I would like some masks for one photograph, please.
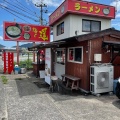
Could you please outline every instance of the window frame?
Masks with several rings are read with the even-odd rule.
[[[101,30],[101,21],[92,20],[82,19],[82,32],[98,32],[98,31],[93,31],[92,28],[92,22],[96,22],[99,23],[99,31]],[[85,21],[90,22],[90,30],[84,30],[84,27],[83,22]]]
[[[66,53],[68,53],[67,57],[67,61],[70,62],[76,63],[83,64],[83,46],[78,46],[80,47],[70,47],[68,48],[68,52]],[[81,48],[81,61],[79,62],[80,61],[75,61],[75,48]],[[72,49],[73,49],[73,60],[69,60],[69,50]]]
[[[57,32],[56,31],[57,36],[58,36],[64,33],[64,22],[60,22],[62,23],[58,24],[56,28],[58,29],[56,30]]]

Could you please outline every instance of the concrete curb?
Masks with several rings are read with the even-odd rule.
[[[8,120],[7,110],[6,97],[5,86],[2,82],[1,77],[0,79],[0,120]]]

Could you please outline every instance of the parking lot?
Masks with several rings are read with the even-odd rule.
[[[64,94],[56,92],[50,92],[49,87],[48,85],[41,81],[45,81],[43,79],[37,78],[33,75],[31,71],[30,71],[25,74],[18,74],[14,75],[8,74],[3,74],[9,79],[7,84],[5,85],[4,86],[1,82],[0,93],[4,93],[5,94],[0,94],[1,96],[0,97],[2,102],[0,104],[2,104],[0,108],[1,113],[0,116],[2,120],[2,118],[6,118],[9,120],[119,120],[120,118],[120,113],[119,115],[120,107],[120,100],[114,95],[104,94],[100,97],[98,97],[91,95],[85,96],[80,92],[74,94],[74,92],[71,94]],[[36,82],[41,82],[41,84],[39,87],[35,84],[34,83]]]

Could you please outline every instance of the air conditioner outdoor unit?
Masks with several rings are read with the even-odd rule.
[[[114,80],[113,73],[114,69],[112,65],[108,65],[102,64],[100,65],[95,65],[90,67],[90,90],[92,94],[98,94],[108,92],[112,92],[113,90],[113,78]]]

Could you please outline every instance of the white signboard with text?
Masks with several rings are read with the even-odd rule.
[[[45,82],[49,84],[50,86],[51,82],[51,77],[50,79],[51,75],[51,48],[46,48],[45,51]]]

